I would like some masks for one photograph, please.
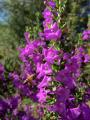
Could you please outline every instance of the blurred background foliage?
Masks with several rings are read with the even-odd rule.
[[[10,66],[12,64],[13,67],[15,67],[15,63],[14,62],[18,61],[17,59],[18,53],[16,49],[17,47],[22,45],[25,42],[24,37],[24,33],[27,29],[27,31],[32,31],[31,34],[33,38],[36,38],[37,36],[38,30],[41,29],[42,17],[43,5],[43,1],[41,0],[9,0],[0,0],[0,62],[6,65]],[[8,60],[8,64],[7,62]]]
[[[80,44],[82,40],[81,39],[81,34],[83,30],[88,29],[89,20],[90,14],[90,1],[88,0],[67,0],[65,9],[61,17],[61,22],[62,24],[65,23],[65,25],[63,29],[63,35],[64,33],[63,37],[64,37],[62,42],[63,48],[65,48],[67,52],[67,49],[71,51],[71,48],[72,50],[74,46]]]
[[[25,31],[29,31],[32,39],[34,38],[34,39],[38,37],[38,35],[37,33],[42,30],[42,23],[43,19],[42,16],[42,12],[44,8],[43,0],[0,0],[0,62],[6,65],[8,69],[10,69],[9,67],[12,63],[13,68],[15,68],[17,62],[19,65],[18,58],[17,60],[18,53],[16,49],[19,46],[23,46],[21,45],[25,42],[24,37],[24,33]],[[71,47],[71,49],[76,45],[74,44],[79,43],[81,42],[81,38],[80,37],[83,30],[88,28],[89,27],[90,15],[90,0],[67,0],[65,10],[64,10],[62,15],[61,16],[61,27],[65,24],[63,28],[63,33],[62,42],[63,48],[70,50]],[[63,1],[61,0],[62,2],[63,4]]]

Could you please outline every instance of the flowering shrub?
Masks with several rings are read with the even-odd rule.
[[[41,120],[39,119],[48,120],[46,119],[55,120],[89,120],[90,114],[90,87],[90,82],[86,80],[86,79],[83,74],[84,67],[90,62],[90,57],[87,52],[85,47],[84,44],[76,46],[72,50],[71,52],[65,51],[61,46],[61,40],[63,35],[62,31],[59,27],[59,22],[55,18],[59,18],[59,14],[57,9],[58,3],[52,0],[45,0],[45,3],[46,7],[43,13],[44,18],[43,27],[44,28],[43,32],[39,33],[40,38],[32,41],[30,41],[30,36],[28,32],[25,32],[26,45],[22,48],[19,48],[20,53],[19,57],[23,64],[21,65],[20,69],[20,73],[14,72],[9,74],[8,78],[12,81],[15,91],[12,96],[13,97],[7,96],[7,99],[1,98],[0,103],[0,115],[1,119],[12,120],[16,119],[19,120]],[[83,36],[82,36],[84,40],[89,40],[89,30],[85,31],[84,30]],[[2,76],[4,72],[1,65],[0,70],[0,76]]]

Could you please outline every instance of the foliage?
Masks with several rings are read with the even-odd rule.
[[[42,19],[41,14],[40,14],[43,8],[43,4],[41,0],[36,1],[36,0],[31,1],[25,0],[6,0],[2,1],[2,0],[0,2],[0,9],[1,9],[3,14],[5,14],[7,19],[3,18],[3,20],[0,24],[0,62],[4,64],[10,64],[6,66],[9,66],[11,64],[11,60],[13,64],[16,64],[18,63],[14,60],[16,60],[17,56],[16,48],[20,45],[23,45],[24,41],[25,42],[23,34],[27,29],[27,28],[32,30],[28,30],[29,31],[33,30],[32,31],[32,33],[30,32],[33,38],[36,38],[38,34],[37,33],[40,28],[41,30],[42,23]],[[9,63],[5,62],[8,61]],[[14,65],[12,66],[15,67]],[[16,68],[11,68],[14,69]]]
[[[1,23],[0,28],[0,62],[4,64],[6,59],[11,58],[9,57],[14,57],[16,53],[16,48],[18,45],[17,39],[19,38],[17,36],[12,29],[12,32],[11,29],[8,25],[2,25]]]
[[[9,12],[9,16],[10,16],[9,20],[9,24],[12,29],[13,29],[20,39],[23,38],[23,34],[25,30],[26,25],[27,26],[31,26],[31,27],[35,26],[37,21],[36,21],[35,17],[36,19],[36,15],[37,11],[41,13],[43,6],[42,1],[40,0],[36,1],[36,0],[31,1],[25,0],[20,0],[22,1],[18,0],[9,0],[9,2],[8,0],[6,4],[6,8]],[[40,18],[38,18],[40,21],[41,17],[42,16],[37,16]]]

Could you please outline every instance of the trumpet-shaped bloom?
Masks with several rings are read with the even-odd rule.
[[[37,66],[37,70],[38,76],[36,77],[40,78],[46,75],[51,75],[52,74],[52,70],[51,65],[47,63],[43,64],[38,63]]]
[[[44,59],[49,63],[53,64],[54,62],[59,60],[60,59],[59,55],[59,51],[56,50],[52,47],[48,49],[43,49]]]

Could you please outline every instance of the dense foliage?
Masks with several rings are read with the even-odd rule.
[[[33,0],[34,1],[30,0],[31,1],[25,0],[0,0],[0,20],[3,20],[1,21],[0,22],[0,62],[4,64],[6,64],[6,62],[7,60],[9,65],[12,61],[13,64],[16,64],[14,59],[18,59],[17,58],[16,50],[17,46],[21,45],[25,42],[23,33],[27,30],[31,31],[30,33],[32,37],[32,38],[36,38],[38,35],[38,29],[41,29],[42,18],[41,13],[42,9],[44,9],[44,5],[42,0],[37,0],[39,1]],[[15,69],[14,66],[15,65],[12,65],[13,69]]]

